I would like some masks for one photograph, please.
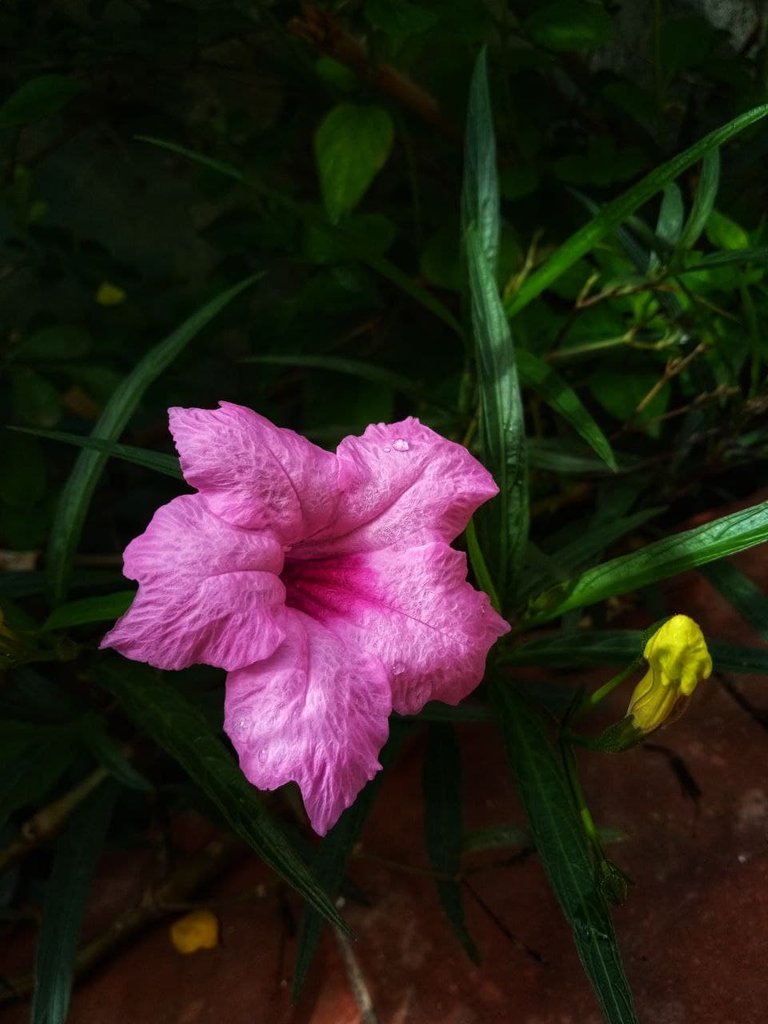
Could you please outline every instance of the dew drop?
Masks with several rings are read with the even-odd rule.
[[[402,439],[398,439],[393,442],[393,447],[396,451],[401,452],[406,452],[410,449],[410,445],[406,440]]]
[[[387,453],[391,452],[391,448],[388,446],[384,446],[383,450],[386,454]]]
[[[405,670],[405,665],[401,662],[397,661],[393,663],[392,668],[393,674],[396,676],[402,675]]]

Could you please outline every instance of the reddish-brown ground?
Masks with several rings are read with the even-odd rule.
[[[80,984],[73,999],[72,1024],[388,1024],[599,1024],[601,1018],[568,934],[535,856],[515,860],[498,852],[475,858],[466,896],[468,922],[483,961],[477,967],[467,959],[441,914],[422,844],[421,746],[409,747],[384,782],[349,875],[371,903],[367,907],[348,901],[344,909],[353,931],[355,968],[344,962],[333,938],[327,936],[299,1006],[291,1007],[290,991],[297,905],[254,860],[244,859],[213,890],[208,901],[221,916],[220,948],[183,957],[172,948],[166,924],[154,927]],[[643,748],[618,756],[582,756],[583,779],[598,822],[622,829],[628,837],[611,852],[635,883],[627,903],[614,914],[642,1024],[764,1024],[768,1002],[768,736],[758,717],[739,705],[719,681],[705,683],[684,717],[656,738],[681,760],[702,793],[697,801],[684,791],[666,754]],[[462,728],[468,827],[522,820],[494,727],[481,724]],[[688,575],[670,590],[671,609],[694,615],[710,635],[736,642],[760,642],[703,579]],[[146,882],[151,856],[111,854],[101,868],[92,922],[137,897]],[[738,688],[756,708],[768,708],[768,680],[738,680]],[[764,586],[768,580],[768,556],[751,553],[738,563]],[[368,988],[375,1013],[362,1014],[349,979],[357,971]],[[20,969],[27,951],[20,945],[3,953],[3,973]],[[0,1011],[1,1024],[28,1020],[28,1007],[18,1003]]]

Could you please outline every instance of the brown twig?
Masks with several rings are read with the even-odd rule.
[[[288,24],[289,31],[353,71],[358,77],[367,82],[394,101],[434,126],[445,136],[453,141],[461,141],[461,131],[442,111],[438,102],[432,95],[406,75],[387,64],[376,64],[371,61],[366,46],[349,34],[330,12],[324,11],[309,3],[302,3],[302,16],[291,20]]]
[[[79,975],[92,968],[128,939],[173,911],[191,892],[223,871],[238,856],[246,852],[247,848],[241,840],[232,834],[227,834],[210,842],[200,851],[187,859],[159,886],[148,888],[138,904],[120,914],[106,930],[81,947],[75,960],[75,974]],[[33,989],[34,978],[31,972],[14,978],[0,980],[5,991],[0,991],[0,1003],[18,999],[30,994]]]
[[[43,807],[22,825],[19,832],[6,847],[0,850],[0,874],[10,865],[40,844],[55,837],[73,813],[83,802],[110,774],[107,768],[99,767],[63,796]]]

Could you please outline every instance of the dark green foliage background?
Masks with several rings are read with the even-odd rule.
[[[104,627],[129,601],[118,556],[159,505],[179,492],[165,419],[168,406],[240,402],[328,447],[372,422],[413,414],[482,454],[500,448],[508,463],[511,519],[484,517],[468,540],[476,580],[523,622],[553,620],[591,603],[594,623],[604,625],[606,601],[640,586],[650,620],[661,615],[656,580],[765,538],[765,509],[728,522],[732,544],[713,530],[604,570],[595,565],[662,536],[689,515],[755,492],[763,477],[766,454],[766,128],[761,121],[692,167],[599,241],[518,313],[527,280],[572,233],[644,175],[768,96],[766,16],[736,41],[687,4],[644,5],[630,40],[632,3],[522,0],[369,0],[303,8],[297,3],[200,0],[5,0],[0,9],[0,407],[5,428],[0,436],[0,546],[8,572],[0,575],[0,652],[7,667],[0,693],[0,815],[10,837],[23,819],[103,764],[122,783],[111,831],[123,837],[142,830],[160,807],[196,804],[234,828],[327,917],[338,919],[321,886],[338,888],[373,792],[316,855],[286,841],[219,741],[221,674],[201,668],[153,681],[144,669],[101,668],[95,649]],[[56,430],[84,439],[129,373],[143,375],[141,359],[170,336],[166,369],[146,376],[121,441],[147,454],[107,460],[80,536],[67,603],[61,604],[68,566],[57,537],[57,505],[78,449],[33,432]],[[424,780],[431,807],[426,845],[436,872],[457,871],[462,841],[442,838],[461,825],[459,756],[448,723],[431,726]],[[606,633],[574,644],[535,640],[500,659],[507,664],[594,664],[637,657],[639,637]],[[527,733],[540,776],[521,783],[542,814],[532,816],[534,837],[544,834],[566,784],[556,757],[539,745],[540,722]],[[491,118],[474,120],[465,164],[464,127],[473,66],[486,45],[502,213],[477,201],[493,191]],[[592,863],[579,838],[548,862],[567,915],[587,898],[557,875],[568,856],[586,878]],[[35,998],[40,1020],[66,1015],[69,974],[55,976],[43,943],[38,953],[53,987]],[[491,322],[502,306],[477,307],[496,275],[517,358]],[[753,617],[761,599],[720,566],[730,600]],[[41,867],[0,876],[0,896],[10,908]],[[441,900],[469,951],[458,885],[442,881]],[[215,314],[180,323],[251,275],[255,280]],[[720,644],[715,658],[765,672],[759,656]],[[320,930],[317,915],[309,917],[299,975],[305,973]],[[151,782],[130,765],[125,743],[157,742],[141,760]],[[618,1021],[635,1019],[624,992],[602,1000]],[[474,714],[502,716],[515,703],[503,697]],[[527,435],[528,499],[519,430],[523,419]],[[531,543],[525,546],[525,499],[530,507]],[[49,911],[57,943],[65,922]],[[509,417],[496,436],[488,421]]]

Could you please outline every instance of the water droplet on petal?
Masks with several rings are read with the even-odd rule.
[[[391,452],[391,448],[388,446],[384,446],[383,450],[386,454],[387,453]]]
[[[399,661],[395,661],[392,666],[393,675],[398,676],[403,674],[405,670],[405,665]]]
[[[406,452],[411,448],[407,440],[402,439],[398,439],[393,442],[393,447],[396,451],[401,452]]]

